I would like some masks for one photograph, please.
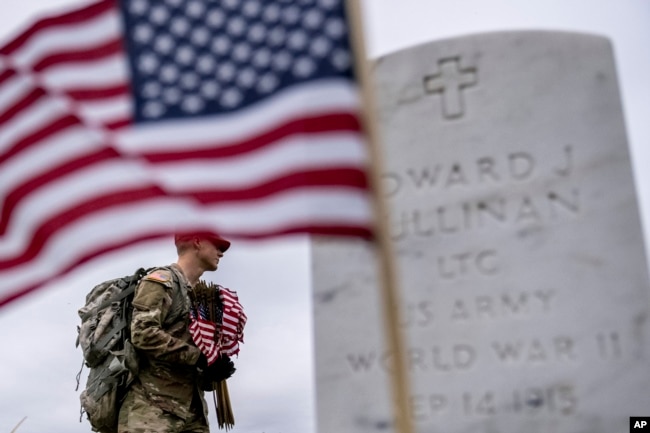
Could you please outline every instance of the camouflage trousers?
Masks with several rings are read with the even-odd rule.
[[[203,406],[197,395],[192,402],[192,414],[189,419],[184,420],[170,413],[164,411],[151,403],[143,393],[132,390],[127,395],[120,409],[118,424],[118,433],[209,433],[209,429],[206,418],[203,412]]]

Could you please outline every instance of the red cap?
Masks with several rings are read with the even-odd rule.
[[[175,244],[178,244],[180,242],[190,240],[195,237],[207,240],[213,243],[217,248],[223,252],[225,252],[229,249],[231,242],[222,237],[213,233],[205,232],[193,232],[191,233],[179,233],[175,234]]]

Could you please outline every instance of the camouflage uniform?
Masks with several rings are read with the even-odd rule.
[[[176,264],[157,269],[145,277],[136,289],[133,304],[134,308],[131,326],[132,342],[140,355],[139,375],[127,394],[120,410],[118,433],[186,432],[209,433],[207,418],[207,406],[199,387],[199,377],[196,365],[201,352],[195,345],[189,332],[189,300],[187,292],[191,287]]]

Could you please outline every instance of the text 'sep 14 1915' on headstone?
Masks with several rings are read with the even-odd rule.
[[[469,36],[423,44],[377,59],[373,71],[378,103],[377,109],[384,164],[380,179],[390,212],[385,216],[394,245],[401,301],[399,327],[404,334],[410,387],[409,412],[417,432],[474,433],[612,433],[628,431],[630,416],[650,415],[650,349],[648,317],[649,297],[646,258],[611,43],[598,36],[550,32],[505,32]],[[394,429],[388,376],[393,354],[386,348],[374,246],[363,241],[324,239],[312,241],[318,431],[359,432]]]

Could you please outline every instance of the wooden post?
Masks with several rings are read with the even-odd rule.
[[[413,433],[413,425],[409,414],[410,384],[406,368],[404,343],[399,326],[400,321],[399,312],[400,300],[398,288],[394,253],[387,222],[388,212],[383,196],[380,176],[382,172],[382,149],[378,131],[375,111],[376,107],[373,84],[365,49],[361,6],[358,0],[346,0],[346,6],[351,45],[353,50],[356,79],[359,84],[362,98],[362,119],[367,137],[370,157],[369,178],[376,221],[375,232],[378,251],[379,279],[381,287],[383,313],[388,349],[394,354],[391,378],[397,433]]]

